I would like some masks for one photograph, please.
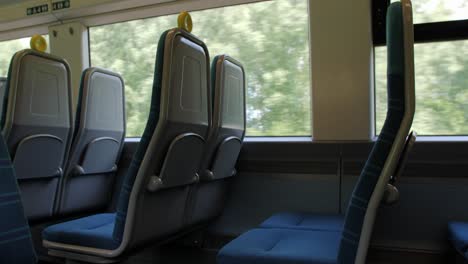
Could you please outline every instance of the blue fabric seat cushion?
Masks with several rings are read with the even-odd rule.
[[[218,254],[217,259],[217,264],[286,264],[290,263],[299,264],[305,263],[312,264],[336,263],[338,249],[341,236],[341,232],[321,231],[313,231],[286,229],[263,229],[261,228],[248,231],[232,241],[222,248]]]
[[[43,239],[51,242],[95,248],[112,250],[117,248],[120,243],[113,238],[113,234],[115,223],[116,213],[108,213],[106,214],[99,214],[86,217],[58,224],[47,227],[43,232]]]
[[[343,228],[344,216],[340,215],[325,215],[310,213],[294,213],[287,212],[283,213],[276,214],[264,221],[260,226],[262,228],[280,228],[295,229],[312,230],[335,231],[341,231]]]
[[[448,224],[449,238],[456,250],[464,256],[468,248],[468,223],[466,222],[449,222]]]

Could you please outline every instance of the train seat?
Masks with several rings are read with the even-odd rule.
[[[61,189],[59,211],[60,215],[92,210],[104,207],[109,201],[113,186],[113,177],[117,169],[117,163],[123,146],[125,135],[125,104],[123,79],[117,74],[100,68],[89,68],[83,72],[82,77],[75,124],[75,131],[71,151]]]
[[[118,247],[118,241],[113,239],[113,232],[115,225],[116,213],[106,213],[104,214],[99,214],[77,219],[48,227],[44,230],[43,237],[49,241],[53,241],[59,243],[78,245],[85,247],[98,248],[111,250]]]
[[[286,263],[305,264],[318,263],[323,264],[332,263],[336,263],[339,244],[341,237],[341,232],[317,231],[311,231],[284,229],[253,229],[242,235],[225,246],[220,252],[217,259],[217,263],[230,264],[248,264],[252,263],[259,264],[279,264]]]
[[[59,184],[63,176],[64,169],[72,139],[73,126],[70,75],[70,69],[66,61],[50,54],[29,50],[18,51],[13,57],[9,70],[1,123],[4,136],[11,155],[22,195],[25,212],[29,220],[39,220],[51,217],[53,215]],[[43,151],[47,149],[47,156]]]
[[[213,59],[211,70],[211,86],[213,98],[213,121],[211,127],[203,162],[200,171],[200,182],[192,188],[192,198],[193,205],[189,212],[190,216],[191,226],[211,220],[222,212],[226,194],[227,194],[227,179],[236,174],[235,166],[240,152],[245,132],[245,73],[242,65],[234,59],[226,55],[220,55]]]
[[[45,229],[43,233],[43,245],[49,250],[49,254],[75,261],[98,263],[117,261],[129,250],[151,243],[162,242],[179,233],[184,227],[185,210],[190,186],[198,181],[197,171],[200,165],[211,120],[209,91],[208,86],[209,64],[209,53],[204,43],[188,32],[178,29],[171,29],[161,36],[158,46],[150,113],[144,133],[123,183],[115,214],[102,214],[55,225]],[[98,239],[98,244],[90,240]]]
[[[363,169],[352,194],[343,223],[343,229],[338,231],[303,230],[288,228],[271,228],[255,229],[243,234],[223,247],[218,254],[217,259],[219,264],[250,263],[365,263],[368,248],[377,210],[381,202],[387,185],[400,160],[413,119],[415,108],[413,41],[413,30],[411,4],[408,0],[390,4],[387,15],[388,77],[388,108],[387,115],[384,125]],[[299,215],[298,219],[307,223],[321,222],[313,220],[306,220]]]
[[[18,187],[17,181],[6,144],[3,137],[0,132],[0,215],[3,217],[0,217],[0,263],[31,264],[36,263],[37,259],[34,249],[28,222],[25,216]]]

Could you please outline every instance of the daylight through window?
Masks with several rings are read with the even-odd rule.
[[[30,37],[25,37],[27,38],[23,38],[5,41],[0,42],[0,77],[7,77],[9,65],[12,58],[14,54],[18,51],[25,49],[29,49],[30,47]],[[48,39],[48,35],[43,35],[43,36],[49,43]]]
[[[247,136],[311,136],[310,107],[310,79],[307,0],[277,0],[192,12],[194,27],[193,33],[204,41],[208,46],[211,58],[218,54],[228,54],[242,62],[246,70],[247,88]],[[166,30],[175,26],[177,15],[165,16],[94,27],[90,28],[90,48],[92,65],[107,68],[120,73],[126,82],[127,137],[138,137],[142,134],[148,116],[157,44],[160,35]]]

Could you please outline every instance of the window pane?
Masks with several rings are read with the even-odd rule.
[[[423,23],[434,22],[447,21],[468,19],[468,0],[414,0],[413,2],[414,23]]]
[[[387,110],[387,75],[387,52],[386,47],[375,47],[374,51],[375,57],[375,104],[376,118],[375,122],[376,134],[379,134],[384,122]]]
[[[421,135],[468,135],[468,41],[452,41],[450,42],[444,42],[417,44],[415,46],[415,72],[416,94],[416,113],[412,128]],[[376,125],[377,131],[380,131],[386,112],[386,47],[375,47],[376,111]]]
[[[30,47],[30,37],[26,37],[28,38],[23,38],[19,39],[4,41],[0,42],[0,77],[6,77],[8,73],[8,70],[10,62],[14,54],[18,51],[25,49],[29,49]],[[48,35],[43,35],[47,41],[48,43]]]
[[[229,54],[243,63],[247,74],[247,136],[278,136],[311,135],[310,122],[310,79],[307,0],[277,0],[192,12],[194,27],[193,33],[207,43],[212,58],[218,54]],[[90,44],[92,66],[105,67],[120,73],[126,81],[127,119],[127,136],[138,136],[142,134],[149,110],[149,101],[152,84],[157,41],[164,31],[175,26],[177,15],[158,17],[90,28]]]

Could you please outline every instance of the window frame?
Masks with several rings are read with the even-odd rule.
[[[182,1],[175,0],[167,2],[123,10],[116,12],[104,13],[83,17],[78,20],[88,27],[92,27],[108,25],[142,19],[154,18],[163,16],[176,15],[183,11],[193,12],[206,10],[254,3],[272,1],[274,0],[214,0],[192,1],[194,0]]]
[[[468,40],[468,19],[456,20],[421,23],[414,24],[414,44],[433,42],[453,41],[460,40]],[[372,15],[373,37],[373,42],[374,46],[386,46],[386,15],[385,15],[390,4],[390,0],[372,0]]]
[[[17,39],[30,37],[35,34],[44,35],[45,35],[49,34],[48,25],[41,25],[39,26],[29,27],[25,28],[10,30],[2,32],[0,32],[0,42],[13,40]]]
[[[414,24],[414,44],[444,42],[468,40],[468,19],[456,20],[421,23]],[[378,132],[376,126],[377,122],[377,100],[375,70],[375,48],[386,46],[386,16],[387,10],[391,3],[391,0],[372,0],[371,12],[372,20],[373,59],[374,62],[373,77],[374,116],[374,132],[377,136]],[[449,138],[453,138],[458,141],[468,141],[468,135],[462,134],[455,134],[453,135],[424,135],[418,136],[418,141],[421,137],[426,139],[423,141],[437,141],[436,138],[444,138],[446,142]]]

